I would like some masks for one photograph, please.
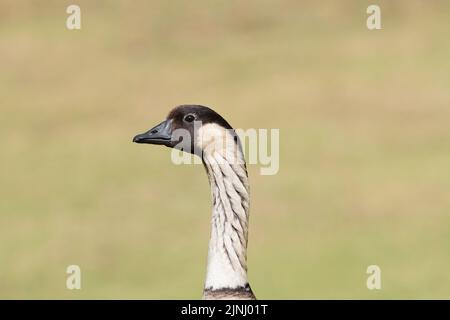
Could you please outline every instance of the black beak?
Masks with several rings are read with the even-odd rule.
[[[167,120],[162,122],[148,131],[144,133],[136,135],[133,139],[133,142],[140,143],[152,144],[170,146],[171,144],[172,132],[171,125],[173,120]]]

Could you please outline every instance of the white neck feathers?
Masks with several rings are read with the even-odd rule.
[[[211,223],[212,227],[209,246],[207,272],[205,284],[205,289],[214,290],[226,288],[232,289],[245,287],[248,283],[247,276],[247,259],[246,254],[247,250],[249,205],[249,186],[245,162],[240,144],[234,141],[233,135],[217,125],[205,125],[200,132],[205,143],[202,146],[203,152],[203,161],[208,174],[211,188],[213,206]],[[228,142],[222,143],[225,137]],[[220,129],[221,134],[217,134]]]

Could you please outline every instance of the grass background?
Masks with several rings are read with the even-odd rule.
[[[82,9],[82,30],[70,31],[65,28],[66,7],[74,1],[30,1],[0,0],[0,298],[200,298],[204,279],[210,216],[209,187],[202,166],[173,166],[168,149],[131,144],[132,137],[162,120],[173,106],[184,103],[197,103],[212,106],[237,128],[280,128],[280,172],[274,176],[259,176],[259,166],[249,166],[252,196],[249,248],[249,279],[258,298],[450,298],[450,12],[449,1],[376,1],[382,8],[382,31],[369,31],[366,27],[366,7],[374,1],[278,1],[260,0],[238,1],[75,1]],[[382,268],[382,291],[369,291],[366,287],[366,267],[374,263]],[[69,291],[65,287],[67,265],[76,264],[82,268],[82,290]]]

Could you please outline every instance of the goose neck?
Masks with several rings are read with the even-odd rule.
[[[247,250],[249,207],[249,186],[245,162],[231,162],[218,152],[204,156],[204,162],[210,182],[213,206],[211,224],[211,236],[209,246],[207,272],[205,284],[205,290],[240,289],[248,287],[247,272]]]

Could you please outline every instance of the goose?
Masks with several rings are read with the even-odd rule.
[[[211,190],[212,209],[211,228],[207,261],[206,276],[202,298],[208,300],[252,300],[256,299],[248,282],[247,273],[247,251],[249,212],[249,186],[247,170],[240,140],[234,130],[226,120],[211,108],[200,105],[181,105],[172,109],[164,121],[144,133],[136,135],[133,139],[134,143],[162,145],[200,156],[208,177]]]

